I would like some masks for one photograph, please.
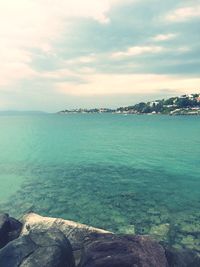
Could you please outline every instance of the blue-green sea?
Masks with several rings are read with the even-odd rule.
[[[21,217],[25,212],[32,211],[43,215],[66,218],[119,233],[131,233],[148,234],[175,247],[187,247],[200,251],[200,116],[149,116],[102,114],[81,114],[61,115],[53,114],[51,115],[7,116],[0,116],[0,210],[7,212],[12,216]]]

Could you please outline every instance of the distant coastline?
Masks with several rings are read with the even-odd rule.
[[[174,116],[175,115],[200,115],[200,94],[191,94],[187,95],[183,95],[178,97],[173,97],[166,99],[152,101],[146,102],[141,102],[132,106],[123,107],[115,108],[117,109],[101,108],[85,109],[81,108],[75,109],[69,109],[63,110],[58,112],[58,114],[66,114],[87,113],[91,114],[96,113],[100,113],[123,114],[133,114],[137,115],[144,114],[153,115],[157,114],[170,115]]]
[[[17,115],[15,116],[24,115],[44,115],[49,113],[42,111],[30,111],[32,110],[25,111],[9,110],[0,110],[0,116],[2,115],[4,116],[15,115],[13,116]]]

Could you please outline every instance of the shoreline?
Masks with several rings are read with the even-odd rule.
[[[59,112],[54,115],[74,115],[78,114],[85,115],[94,115],[98,114],[100,115],[104,114],[109,115],[107,114],[112,115],[121,115],[128,116],[126,115],[135,116],[177,116],[175,117],[180,116],[200,116],[200,113],[196,114],[174,114],[158,113],[154,114],[156,113],[109,113],[99,112],[93,113],[87,112],[89,113],[85,112],[86,113],[82,112],[76,112],[62,113]]]
[[[59,114],[80,113],[101,113],[124,114],[128,114],[139,115],[143,114],[152,115],[158,114],[169,115],[200,115],[200,94],[191,94],[187,95],[183,95],[178,97],[173,97],[166,99],[154,100],[156,101],[143,102],[130,106],[126,106],[115,108],[82,108],[68,109],[58,112]]]

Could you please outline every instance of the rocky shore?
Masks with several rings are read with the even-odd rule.
[[[147,236],[125,234],[117,235],[113,233],[71,221],[55,218],[43,217],[33,213],[29,213],[20,220],[15,219],[6,214],[0,214],[0,267],[200,267],[200,256],[195,252],[191,250],[179,250],[165,247]]]

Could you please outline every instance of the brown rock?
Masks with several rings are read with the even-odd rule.
[[[84,248],[81,260],[79,267],[167,267],[168,265],[167,261],[163,247],[156,242],[145,236],[121,235],[117,236],[112,234],[92,234],[87,237],[84,244]]]

